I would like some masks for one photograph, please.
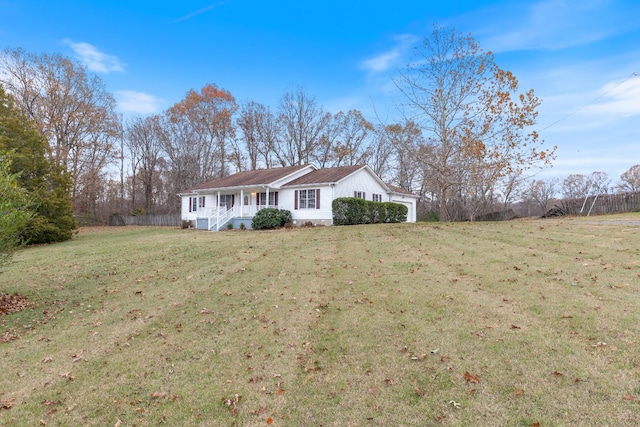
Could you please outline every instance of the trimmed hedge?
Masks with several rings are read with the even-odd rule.
[[[407,218],[408,210],[407,206],[398,203],[386,202],[375,202],[357,198],[339,198],[334,200],[332,204],[334,225],[350,225],[361,224],[384,223],[397,223],[406,222]]]
[[[256,213],[252,220],[252,228],[257,230],[260,229],[271,229],[281,227],[288,223],[292,222],[292,216],[290,211],[272,208],[263,208]]]

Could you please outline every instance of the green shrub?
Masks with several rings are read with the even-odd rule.
[[[240,223],[239,229],[242,230],[246,230],[246,227],[244,223]]]
[[[291,211],[272,208],[263,208],[256,213],[252,220],[252,228],[257,230],[260,229],[271,229],[284,226],[286,224],[292,222]]]
[[[233,228],[233,223],[229,222],[226,227],[228,230],[232,230],[234,227]]]
[[[375,202],[357,198],[339,198],[334,200],[332,205],[334,225],[349,225],[379,223],[391,223],[406,222],[408,209],[405,205],[389,202]]]
[[[60,242],[68,240],[72,238],[72,227],[67,224],[62,224],[62,226],[53,223],[48,219],[41,216],[37,216],[28,222],[22,231],[23,239],[29,244],[46,244],[56,242]]]

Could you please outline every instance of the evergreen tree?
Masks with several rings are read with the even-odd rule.
[[[10,173],[11,163],[8,153],[4,153],[0,151],[0,267],[8,262],[13,254],[14,249],[19,246],[21,242],[20,235],[20,230],[27,222],[31,215],[28,209],[29,205],[27,192],[18,185],[17,179],[17,175]]]
[[[11,96],[0,86],[0,151],[12,151],[10,173],[17,175],[17,184],[27,192],[34,206],[34,215],[21,229],[21,236],[27,244],[49,243],[62,241],[70,239],[76,224],[72,209],[72,202],[69,194],[71,179],[61,167],[49,160],[47,153],[49,146],[46,140],[36,128],[34,124],[17,109]]]

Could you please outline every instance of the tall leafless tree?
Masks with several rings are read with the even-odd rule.
[[[553,159],[555,149],[545,149],[536,132],[531,129],[535,122],[540,101],[531,90],[518,94],[518,81],[513,74],[498,67],[491,52],[484,52],[473,37],[435,26],[432,34],[416,47],[414,57],[395,82],[404,99],[402,106],[422,129],[428,144],[434,147],[433,156],[417,159],[432,169],[438,192],[440,220],[453,219],[446,205],[457,198],[463,185],[471,184],[477,189],[488,189],[502,177],[515,171],[519,172],[538,165],[546,165]]]
[[[95,204],[97,186],[106,165],[115,160],[116,151],[114,144],[118,129],[118,119],[114,111],[115,101],[100,78],[89,73],[84,66],[59,54],[33,54],[20,49],[6,49],[0,53],[0,81],[14,97],[19,108],[34,121],[51,146],[50,156],[57,163],[63,166],[73,176],[72,195],[77,212]]]
[[[330,113],[325,113],[313,97],[307,94],[301,87],[296,90],[285,93],[281,99],[278,110],[278,118],[281,128],[281,136],[278,141],[278,146],[275,154],[281,166],[310,164],[321,142],[323,133],[331,117]]]

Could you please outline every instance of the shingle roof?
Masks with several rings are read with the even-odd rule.
[[[390,184],[386,184],[393,192],[403,194],[412,195],[416,196],[412,192],[402,187],[397,186]]]
[[[325,184],[337,182],[351,174],[365,167],[364,165],[357,165],[353,166],[349,166],[329,168],[319,169],[313,171],[285,184],[284,186],[293,186],[315,184]]]
[[[188,192],[199,190],[205,190],[212,189],[236,187],[268,185],[293,173],[308,167],[308,165],[298,165],[287,167],[248,171],[240,172],[226,177],[213,180],[191,188]]]

